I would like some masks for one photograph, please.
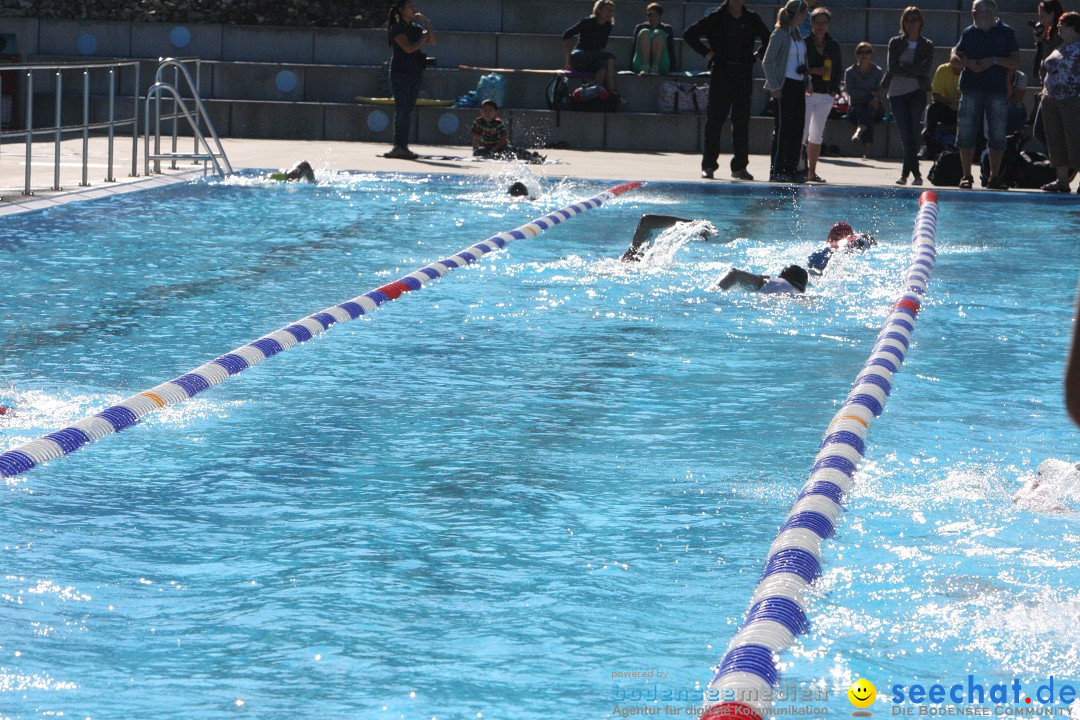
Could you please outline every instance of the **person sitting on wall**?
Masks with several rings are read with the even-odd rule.
[[[671,25],[662,22],[663,8],[659,2],[651,2],[646,7],[647,21],[636,26],[632,34],[634,41],[631,68],[634,73],[645,75],[666,75],[671,69],[675,56],[674,31]]]
[[[924,119],[924,128],[922,135],[924,146],[920,152],[920,159],[927,160],[935,159],[944,150],[937,136],[938,127],[942,125],[955,126],[957,121],[957,112],[960,97],[959,82],[962,66],[954,63],[941,63],[935,72],[931,84],[932,103],[927,107]]]
[[[642,259],[655,233],[665,230],[679,223],[695,222],[693,220],[674,216],[653,214],[645,214],[640,219],[635,230],[631,243],[619,260],[626,262],[636,262]],[[704,239],[716,234],[716,229],[708,222],[697,233]]]
[[[312,168],[308,161],[302,160],[297,163],[289,169],[271,173],[268,175],[268,179],[283,182],[304,182],[315,183],[316,179]]]
[[[782,270],[776,278],[765,275],[754,274],[737,268],[733,268],[713,285],[709,290],[727,290],[734,287],[766,294],[804,294],[808,283],[808,272],[799,265],[790,265]]]
[[[827,237],[826,246],[810,255],[807,260],[809,272],[815,275],[822,274],[836,251],[840,249],[846,252],[863,252],[876,243],[874,237],[866,232],[855,233],[850,225],[842,220],[833,225]]]

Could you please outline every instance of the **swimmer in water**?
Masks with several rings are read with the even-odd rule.
[[[515,198],[520,198],[531,201],[536,199],[531,194],[527,186],[523,182],[517,181],[510,185],[507,191],[508,195]]]
[[[14,409],[13,407],[0,404],[0,416],[14,415]]]
[[[645,214],[640,219],[634,233],[631,243],[619,260],[626,262],[636,262],[641,260],[645,253],[654,233],[665,230],[679,223],[694,222],[695,220],[666,215]],[[698,230],[698,234],[704,239],[716,234],[715,228],[706,222],[706,226]]]
[[[855,233],[848,223],[840,221],[833,225],[828,234],[826,246],[810,255],[807,260],[809,272],[815,275],[821,275],[824,271],[836,250],[841,249],[846,252],[863,252],[877,243],[874,237],[868,233]]]
[[[312,183],[316,182],[314,172],[308,161],[302,160],[289,169],[268,174],[268,179],[284,182],[298,182],[300,181]]]
[[[766,294],[805,294],[809,276],[805,269],[797,265],[790,265],[782,270],[776,278],[765,275],[761,275],[734,268],[716,282],[709,290],[725,290],[735,287]]]

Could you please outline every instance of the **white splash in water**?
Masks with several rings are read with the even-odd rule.
[[[1080,464],[1052,458],[1040,463],[1034,476],[1028,477],[1021,488],[1012,498],[1015,503],[1034,512],[1055,513],[1067,512],[1080,506]]]

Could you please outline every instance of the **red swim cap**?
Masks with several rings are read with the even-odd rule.
[[[828,240],[838,240],[853,234],[853,229],[849,224],[843,221],[839,221],[833,225],[828,234]]]

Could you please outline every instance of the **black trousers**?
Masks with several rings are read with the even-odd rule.
[[[801,80],[786,79],[782,88],[782,94],[777,105],[772,142],[772,160],[770,176],[796,174],[801,151],[805,117],[805,83]]]
[[[955,125],[957,122],[957,112],[945,104],[935,102],[927,106],[924,122],[924,129],[922,135],[923,141],[928,147],[934,145],[934,135],[939,125]]]
[[[702,170],[713,171],[717,170],[722,127],[730,115],[732,128],[733,156],[730,165],[732,172],[745,170],[749,161],[749,132],[750,106],[753,89],[752,65],[730,64],[718,64],[713,67],[711,75],[707,117],[704,133],[704,146],[701,166]]]

